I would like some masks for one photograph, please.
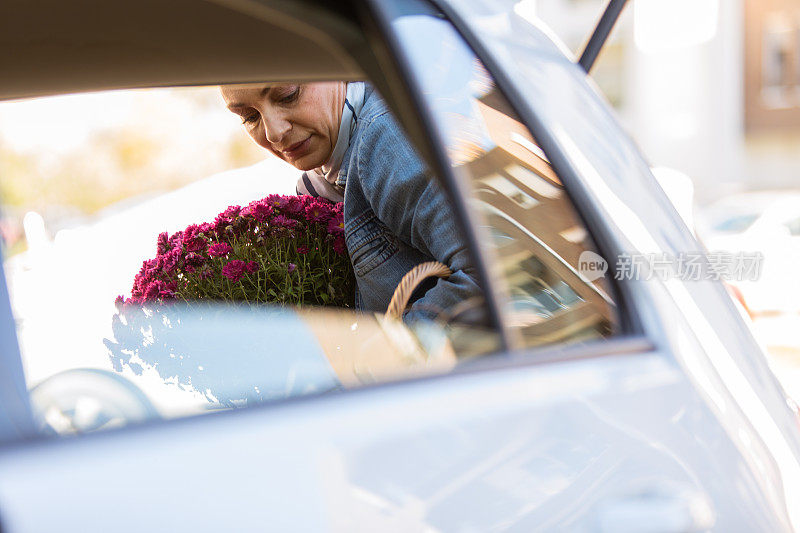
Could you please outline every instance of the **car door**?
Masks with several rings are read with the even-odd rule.
[[[329,395],[318,395],[207,416],[141,425],[71,439],[23,441],[16,437],[0,450],[0,525],[9,532],[61,529],[85,531],[194,530],[405,531],[414,530],[643,530],[656,524],[659,530],[721,529],[780,530],[788,525],[781,492],[767,482],[775,477],[772,463],[759,470],[726,429],[671,351],[678,345],[688,359],[704,350],[676,310],[652,293],[609,280],[589,280],[579,267],[581,252],[593,251],[607,257],[609,241],[588,197],[578,197],[571,172],[554,171],[549,164],[570,139],[535,137],[510,106],[496,66],[478,57],[449,19],[427,4],[374,1],[360,6],[376,50],[386,54],[386,79],[406,80],[408,86],[383,83],[402,102],[416,139],[429,142],[424,154],[451,191],[488,281],[489,298],[500,325],[501,348],[489,357],[465,359],[444,375],[397,380]],[[451,99],[432,89],[430,61],[457,66],[465,62],[478,79],[438,80],[453,91]],[[528,26],[517,29],[543,48],[545,73],[574,74],[550,40]],[[578,101],[587,90],[585,83],[563,83],[552,99],[574,90]],[[666,315],[675,318],[675,328],[662,338],[650,334]],[[415,41],[432,45],[427,58]],[[543,218],[552,223],[550,232],[536,223]],[[604,149],[618,147],[612,136]]]
[[[541,328],[538,324],[518,321],[516,291],[529,283],[524,279],[539,271],[515,256],[514,248],[504,252],[505,245],[499,242],[485,254],[496,261],[489,269],[504,273],[506,294],[501,299],[505,325],[520,331],[507,333],[524,349],[549,336],[546,326],[559,325],[560,318],[591,321],[592,310],[603,318],[603,296],[612,294],[619,321],[617,328],[634,337],[643,330],[667,361],[672,360],[685,374],[679,381],[697,392],[680,397],[700,400],[706,394],[732,395],[724,382],[699,386],[698,360],[707,357],[702,345],[710,336],[708,331],[691,333],[702,342],[691,350],[682,344],[688,331],[682,309],[665,305],[661,298],[663,286],[658,283],[627,283],[619,273],[619,259],[638,253],[677,253],[697,245],[676,243],[690,235],[664,196],[643,191],[654,182],[646,166],[609,116],[589,86],[582,96],[576,87],[585,83],[585,74],[568,61],[553,43],[545,38],[537,42],[536,32],[522,16],[518,6],[472,2],[456,6],[444,1],[440,6],[480,57],[484,68],[497,76],[492,90],[486,91],[486,77],[463,85],[485,87],[472,104],[477,107],[476,121],[483,119],[487,135],[495,140],[496,148],[462,166],[451,156],[451,164],[472,178],[472,203],[484,212],[483,224],[508,242],[510,221],[517,225],[516,239],[547,265],[548,259],[529,238],[538,235],[548,246],[550,254],[564,260],[562,264],[580,266],[569,246],[560,240],[571,233],[572,223],[564,223],[566,206],[560,206],[561,217],[554,217],[546,211],[558,205],[558,195],[538,184],[563,185],[596,245],[602,246],[606,258],[618,257],[609,267],[618,284],[594,286],[596,300],[576,289],[577,305],[568,305]],[[702,487],[658,468],[650,473],[655,480],[653,488],[598,490],[608,506],[619,499],[629,506],[644,494],[661,494],[655,508],[676,500],[657,487],[672,487],[682,494],[695,494],[683,502],[702,501],[711,494],[712,508],[730,510],[734,501],[752,498],[725,491],[714,494],[709,486]],[[409,62],[424,66],[436,61],[435,54],[423,51],[420,42],[448,41],[449,25],[394,10],[393,23]],[[779,424],[791,423],[791,413],[784,408],[782,395],[765,369],[763,358],[750,338],[751,360],[747,364],[750,379],[761,373],[770,383],[759,389]],[[442,85],[420,73],[421,91],[434,113],[452,107],[453,94],[442,94]],[[636,221],[615,197],[610,210],[600,207],[616,195],[606,187],[614,187],[635,206],[647,200],[651,207]],[[447,148],[463,139],[463,122],[454,128],[443,112],[440,119]],[[707,429],[717,432],[732,421],[716,424],[713,415],[697,405],[692,409]],[[654,250],[634,233],[646,234],[652,228],[666,238]],[[722,463],[736,464],[743,460],[730,448],[718,456],[720,472],[727,469]],[[791,456],[787,450],[797,446],[794,433],[788,432],[787,448],[770,450],[774,459]],[[768,489],[774,511],[785,516],[785,497]],[[455,63],[453,50],[466,45],[453,37],[450,55],[442,63]],[[685,459],[702,452],[692,447],[673,451]],[[493,166],[483,164],[497,153],[497,147],[507,153]],[[765,488],[774,484],[776,469],[759,483]],[[574,288],[567,272],[562,270],[554,277]],[[529,130],[519,127],[522,121],[511,109],[524,113]],[[745,462],[760,461],[748,450],[744,452]],[[482,207],[487,191],[497,199]],[[676,419],[671,419],[670,431],[680,433]],[[787,462],[789,472],[795,471],[796,458]],[[651,323],[650,309],[661,316]],[[584,239],[582,251],[593,249]],[[742,450],[740,441],[728,442]],[[706,283],[702,289],[719,289]],[[732,424],[741,428],[742,419]],[[555,170],[556,180],[547,172]],[[514,220],[510,215],[515,211],[519,216]],[[500,85],[509,97],[505,100]],[[633,188],[639,195],[628,194]],[[575,238],[565,238],[574,245]],[[527,167],[521,174],[519,166]]]

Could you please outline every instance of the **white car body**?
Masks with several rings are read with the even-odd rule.
[[[800,437],[796,417],[756,342],[719,282],[652,278],[619,282],[627,333],[595,342],[518,351],[465,363],[447,374],[372,386],[333,395],[317,395],[207,416],[147,423],[70,439],[42,439],[32,434],[24,409],[27,396],[4,284],[1,313],[0,425],[6,444],[0,448],[0,523],[4,533],[63,531],[421,531],[570,530],[577,531],[789,531],[800,527]],[[624,133],[589,78],[547,33],[521,17],[505,2],[469,0],[440,5],[495,76],[563,180],[577,208],[607,259],[623,253],[678,253],[699,247],[631,140]],[[374,0],[358,4],[388,44],[389,53],[404,58],[403,34],[416,6]],[[225,81],[243,75],[225,71],[209,57],[209,75],[154,73],[141,84]],[[295,28],[306,24],[283,3],[274,3],[272,24]],[[261,3],[219,1],[200,5],[220,5],[256,19]],[[144,15],[170,18],[170,8],[141,3]],[[112,72],[81,82],[99,88]],[[2,94],[20,93],[24,78]],[[414,65],[406,58],[410,83],[414,87]]]

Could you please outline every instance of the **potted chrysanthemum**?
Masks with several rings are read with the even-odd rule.
[[[353,307],[354,278],[344,242],[342,205],[309,196],[292,196],[272,195],[243,207],[231,206],[217,216],[213,222],[194,224],[171,235],[165,232],[158,235],[156,256],[145,261],[135,278],[130,298],[118,297],[117,302],[123,305],[147,305],[208,300],[254,304],[267,303],[283,305]]]

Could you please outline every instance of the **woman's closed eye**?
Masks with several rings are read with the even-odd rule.
[[[260,119],[260,112],[254,111],[249,113],[245,113],[241,115],[242,123],[246,125],[256,124]]]
[[[290,104],[297,100],[299,96],[302,88],[298,85],[294,86],[291,86],[277,90],[274,99],[277,103],[285,105]]]

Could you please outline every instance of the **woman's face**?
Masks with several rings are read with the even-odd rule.
[[[327,82],[304,84],[270,84],[222,86],[221,91],[228,109],[240,116],[246,129],[255,142],[300,170],[309,170],[323,165],[330,157],[337,140],[342,111],[346,95],[346,82]]]

